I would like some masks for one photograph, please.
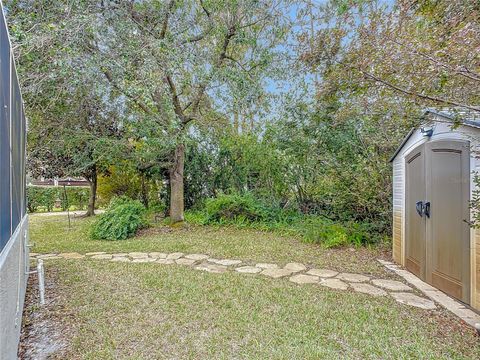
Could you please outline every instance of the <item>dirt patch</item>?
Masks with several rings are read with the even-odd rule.
[[[46,304],[41,306],[39,300],[38,283],[37,274],[30,275],[28,282],[24,310],[21,337],[18,355],[20,359],[43,360],[43,359],[62,358],[67,343],[66,338],[68,333],[68,329],[60,319],[60,314],[57,304],[58,300],[56,288],[57,275],[54,269],[49,269],[45,282],[46,291],[45,296]]]

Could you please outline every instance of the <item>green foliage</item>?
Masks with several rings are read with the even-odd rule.
[[[146,208],[157,207],[164,205],[159,202],[159,194],[160,188],[157,183],[148,173],[142,173],[134,168],[130,163],[123,161],[123,162],[114,164],[108,167],[107,175],[98,176],[98,188],[97,192],[99,197],[99,204],[103,204],[108,205],[112,198],[122,196],[126,196],[130,198],[140,200]]]
[[[60,205],[63,211],[69,207],[73,207],[81,210],[85,209],[88,203],[89,193],[89,189],[84,187],[65,187],[65,191],[63,187],[51,187],[29,186],[27,188],[27,203],[28,211],[31,213],[41,210],[52,211],[57,200],[60,200]],[[66,190],[66,196],[64,195]]]
[[[234,192],[233,194],[221,194],[217,198],[207,199],[204,210],[189,211],[186,215],[186,221],[202,225],[208,224],[221,225],[229,224],[241,227],[250,227],[265,230],[275,231],[298,236],[305,242],[319,244],[327,248],[349,246],[362,246],[381,242],[383,238],[381,225],[364,222],[349,221],[345,222],[334,221],[318,215],[306,215],[294,209],[285,209],[267,204],[255,197],[250,193],[239,194]]]
[[[230,222],[237,223],[263,222],[268,220],[268,212],[266,208],[262,206],[259,202],[255,200],[251,194],[247,193],[248,194],[230,194],[232,195],[221,194],[217,197],[206,201],[207,222],[212,223],[226,223]]]
[[[141,228],[147,225],[145,218],[146,209],[140,201],[131,199],[126,197],[118,197],[112,199],[105,213],[99,216],[97,220],[93,223],[90,234],[92,239],[115,240],[123,240],[133,236],[139,228]]]
[[[301,235],[305,242],[320,244],[328,248],[335,247],[352,246],[362,246],[370,244],[378,243],[382,241],[382,235],[373,228],[372,224],[367,223],[353,222],[340,223],[316,216],[311,216],[306,218],[297,225],[295,231]]]
[[[27,186],[27,206],[30,213],[37,211],[41,207],[45,208],[47,211],[51,211],[53,209],[55,202],[57,189],[49,187],[43,187]]]

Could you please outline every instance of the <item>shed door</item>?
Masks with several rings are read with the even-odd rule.
[[[469,143],[465,141],[450,141],[431,141],[425,145],[426,159],[426,198],[430,203],[430,217],[426,217],[427,260],[426,269],[426,281],[434,286],[455,297],[465,302],[469,302],[470,290],[470,228],[467,222],[469,218],[469,194],[470,190],[469,157]]]
[[[406,252],[406,265],[407,269],[419,277],[423,279],[425,278],[426,235],[425,220],[422,213],[419,214],[418,209],[422,209],[416,204],[424,201],[426,196],[425,175],[425,145],[420,145],[409,154],[406,158]]]

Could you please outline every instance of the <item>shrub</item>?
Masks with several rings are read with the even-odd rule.
[[[268,210],[264,205],[259,203],[251,194],[247,193],[245,194],[222,194],[215,198],[206,200],[207,223],[233,223],[242,224],[267,221],[270,215]]]
[[[274,205],[267,205],[250,193],[243,194],[222,194],[215,198],[207,200],[204,211],[190,211],[186,213],[186,221],[198,224],[233,224],[237,226],[246,226],[264,230],[273,230],[292,235],[298,235],[306,242],[320,244],[328,248],[347,246],[361,246],[380,242],[382,237],[382,223],[346,222],[336,222],[319,215],[305,215],[293,209],[284,209]]]
[[[27,187],[27,200],[28,198],[27,205],[28,211],[31,213],[36,212],[38,209],[42,204],[42,202],[40,196],[40,188],[36,187],[29,187],[31,186]]]
[[[327,248],[344,246],[348,244],[349,240],[346,229],[340,224],[336,223],[326,223],[323,219],[320,221],[315,221],[311,223],[307,226],[303,237],[306,242],[317,243],[323,244]]]
[[[98,177],[98,187],[97,192],[99,205],[108,205],[112,198],[120,196],[125,196],[142,201],[143,204],[145,200],[149,208],[159,202],[159,193],[161,189],[161,185],[155,181],[155,176],[149,176],[146,173],[142,180],[142,174],[125,163],[109,166],[107,170],[108,175],[102,175]]]
[[[185,221],[192,224],[200,225],[204,225],[208,223],[208,219],[207,215],[205,211],[197,210],[190,210],[185,212]]]
[[[60,198],[62,210],[67,210],[67,204],[81,210],[85,209],[88,203],[89,193],[89,189],[84,187],[68,187],[64,190],[64,188],[60,186],[56,187],[52,186],[45,187],[41,186],[27,186],[27,203],[28,211],[32,213],[41,209],[48,211],[52,211],[55,205],[56,200]],[[67,194],[67,197],[65,197],[65,190]]]
[[[147,225],[145,218],[146,209],[145,208],[140,201],[130,199],[126,197],[121,197],[112,199],[105,213],[99,216],[99,217],[93,224],[91,230],[91,236],[93,239],[114,240],[123,240],[135,235],[138,229]]]
[[[303,230],[299,231],[306,242],[321,244],[328,248],[346,246],[350,245],[357,246],[361,246],[381,241],[380,240],[380,236],[374,225],[369,223],[348,222],[346,223],[336,223],[326,219],[316,216],[312,216],[302,223]]]

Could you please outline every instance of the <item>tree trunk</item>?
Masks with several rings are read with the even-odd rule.
[[[172,225],[173,224],[185,221],[184,220],[184,170],[185,152],[185,148],[184,144],[178,144],[175,150],[174,159],[173,164],[169,172],[170,182],[170,217]]]
[[[96,193],[97,191],[97,175],[96,168],[94,168],[91,175],[91,178],[87,179],[90,185],[90,193],[88,205],[87,212],[84,216],[94,216],[95,214]]]
[[[146,179],[145,173],[143,172],[141,172],[141,196],[143,205],[148,209],[149,208],[148,193],[148,185]]]

